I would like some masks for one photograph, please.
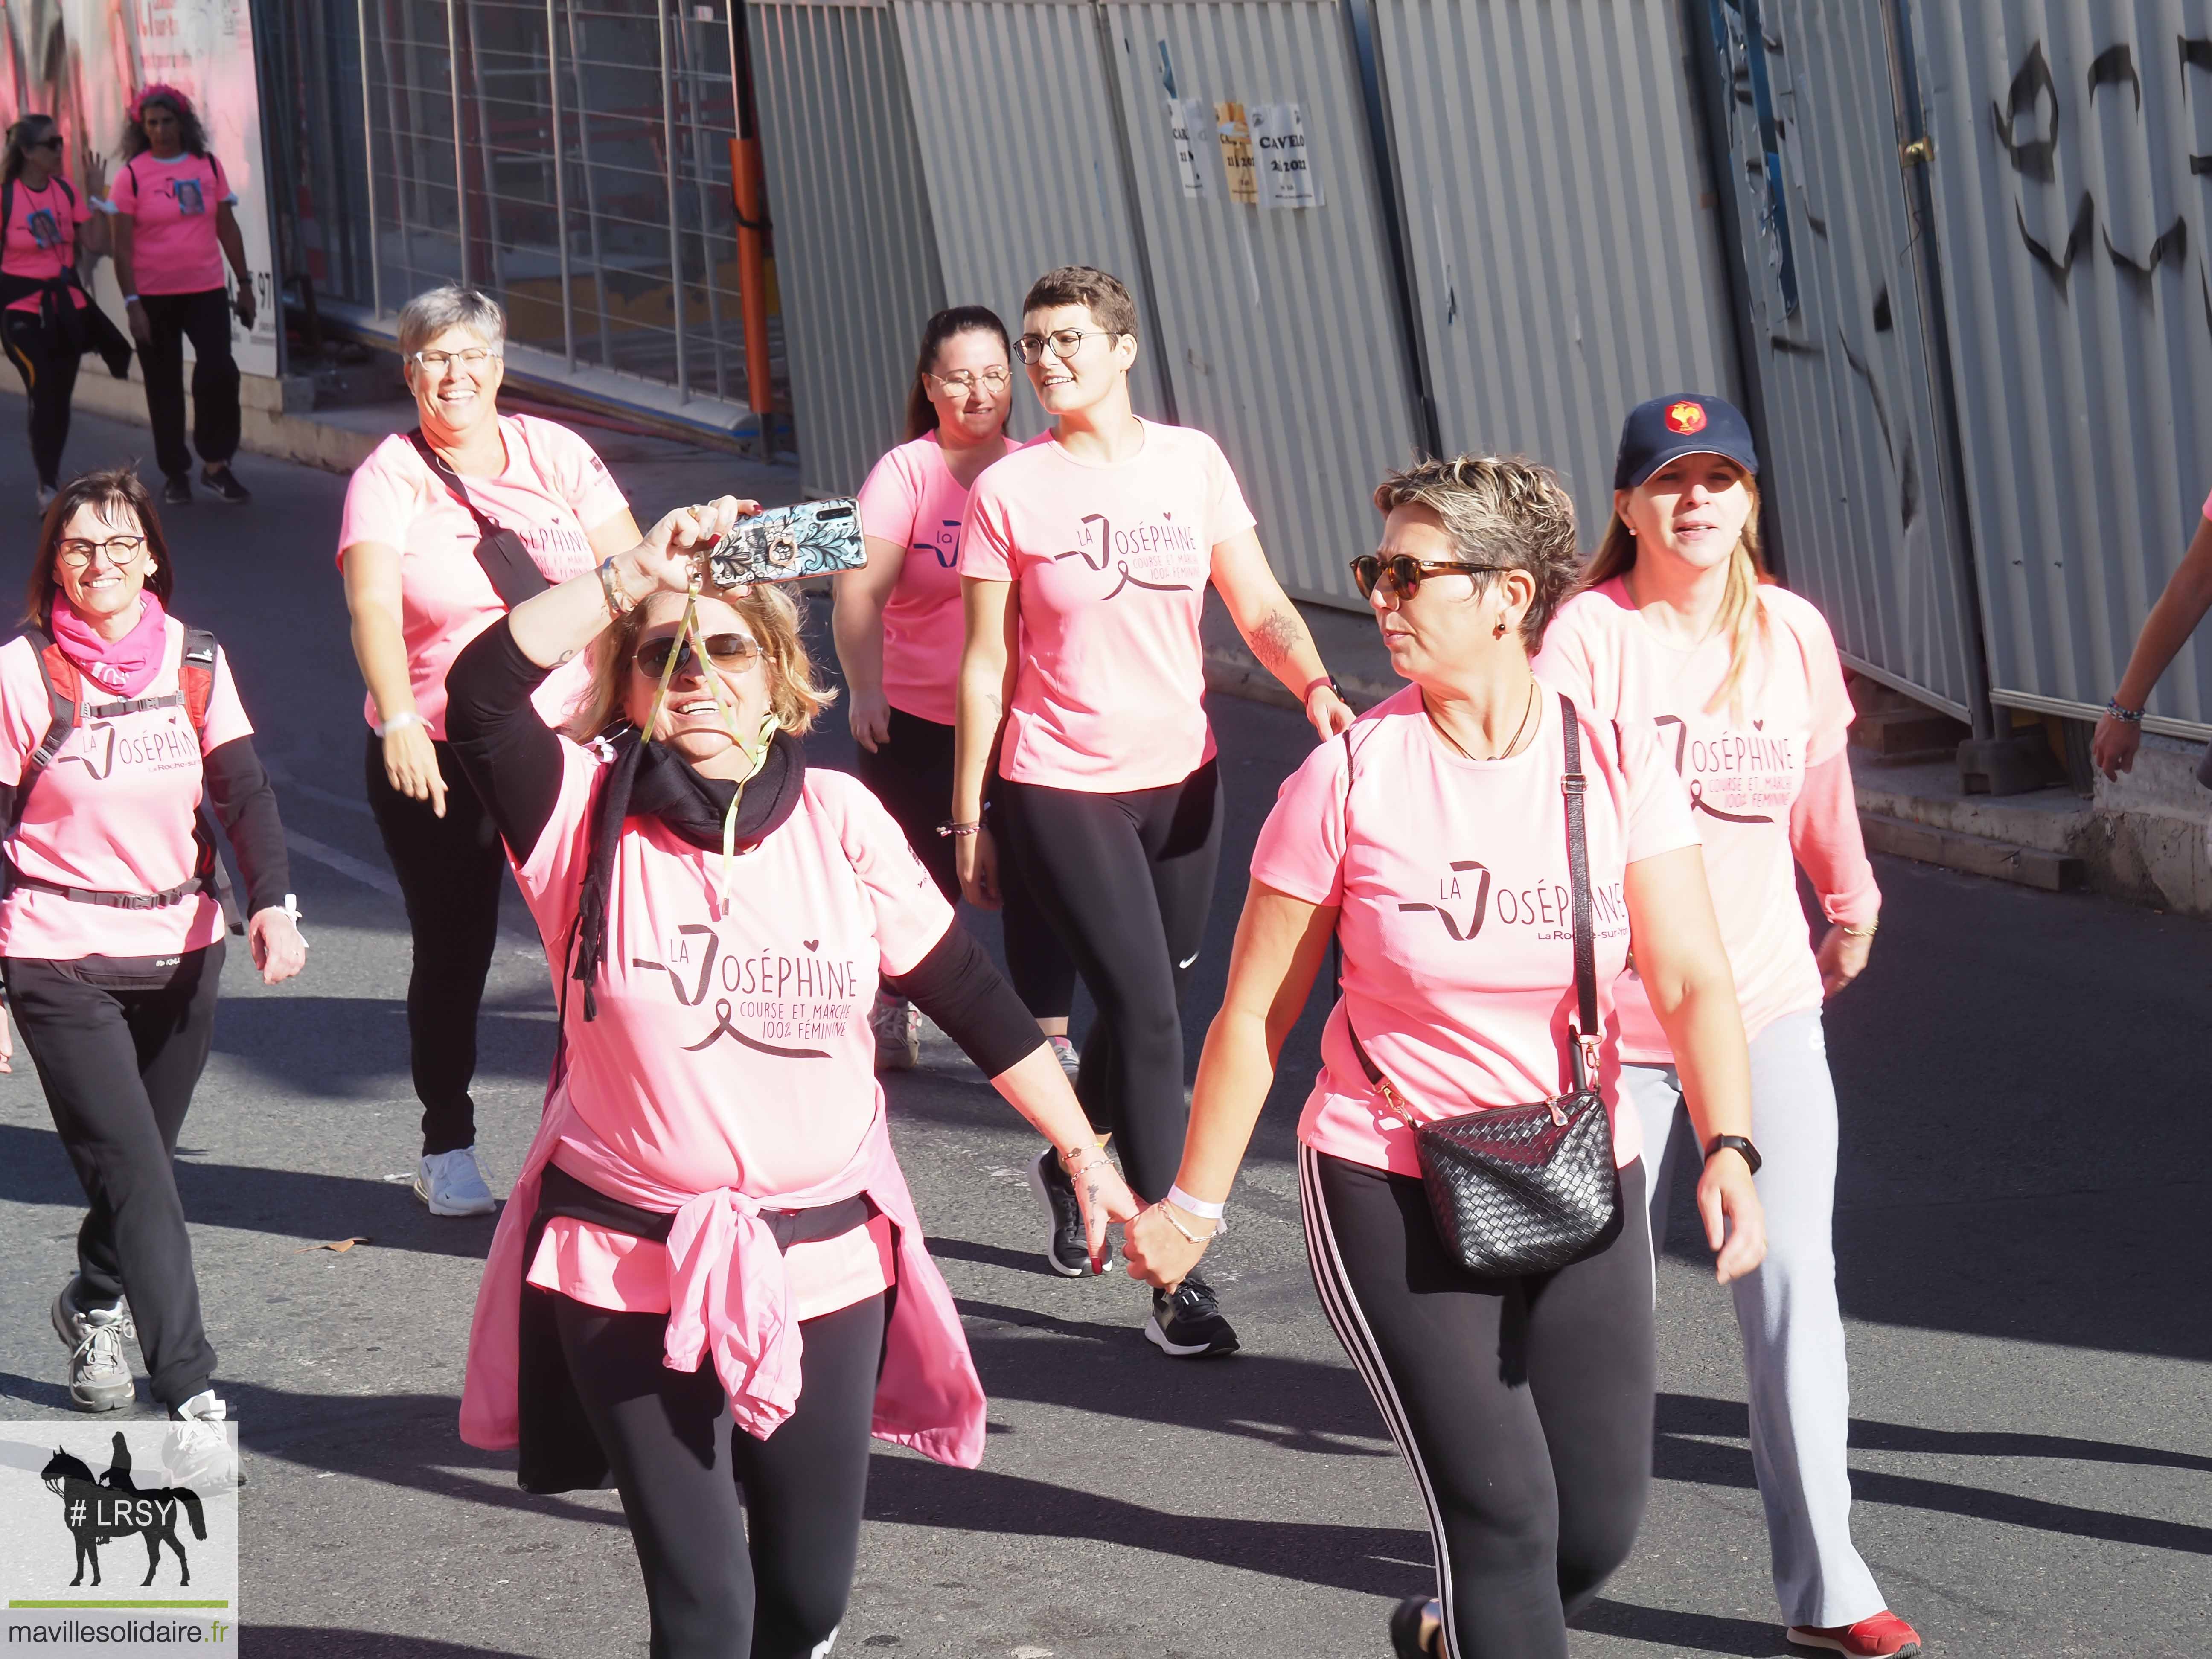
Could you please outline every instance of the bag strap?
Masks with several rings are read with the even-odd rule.
[[[1577,1018],[1571,1031],[1575,1092],[1588,1093],[1597,1088],[1601,1071],[1602,1034],[1597,1013],[1593,912],[1589,870],[1584,805],[1587,781],[1582,769],[1578,718],[1571,701],[1559,697],[1565,760],[1562,788],[1565,804]]]
[[[504,528],[483,512],[474,501],[460,476],[447,459],[437,453],[417,428],[408,432],[408,439],[426,464],[446,485],[449,492],[471,515],[478,526],[481,536],[487,538],[495,535]]]

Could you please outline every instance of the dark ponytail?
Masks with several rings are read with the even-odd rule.
[[[988,307],[969,305],[948,307],[934,313],[925,326],[907,404],[904,441],[911,441],[935,431],[939,425],[937,411],[926,387],[922,376],[932,370],[939,351],[945,342],[962,333],[973,331],[994,333],[1007,350],[1011,367],[1012,343],[1003,321]]]

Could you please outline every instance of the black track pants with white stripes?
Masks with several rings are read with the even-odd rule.
[[[1300,1148],[1301,1180],[1310,1260],[1324,1309],[1413,1473],[1429,1516],[1444,1610],[1447,1659],[1566,1659],[1566,1623],[1629,1554],[1644,1506],[1650,1476],[1655,1371],[1650,1230],[1619,1224],[1595,1254],[1549,1274],[1485,1279],[1466,1273],[1437,1236],[1420,1182]],[[1623,1216],[1644,1216],[1644,1171],[1640,1161],[1621,1170]]]

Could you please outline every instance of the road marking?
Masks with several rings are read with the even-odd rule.
[[[388,872],[353,855],[288,829],[285,832],[285,842],[293,852],[356,880],[396,901],[402,896],[395,878]]]

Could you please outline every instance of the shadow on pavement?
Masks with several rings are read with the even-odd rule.
[[[497,1217],[432,1218],[405,1183],[294,1170],[202,1163],[182,1147],[174,1166],[187,1218],[195,1225],[221,1225],[315,1243],[350,1236],[367,1237],[370,1249],[398,1249],[475,1259],[486,1256]],[[55,1132],[0,1124],[0,1202],[40,1204],[82,1210],[84,1198]],[[54,1272],[66,1273],[68,1257],[59,1255]],[[395,1155],[402,1164],[412,1161],[404,1152]]]
[[[1677,1651],[1744,1656],[1748,1659],[1769,1659],[1797,1652],[1788,1643],[1778,1624],[1643,1607],[1600,1598],[1571,1623],[1575,1629],[1638,1641]]]
[[[408,1089],[409,1053],[404,1002],[375,997],[290,994],[268,997],[227,997],[220,1003],[212,1048],[234,1064],[243,1064],[307,1101],[343,1102],[368,1086],[380,1092]],[[478,1023],[477,1086],[543,1082],[548,1073],[554,1038],[550,1004],[542,999],[519,1008],[486,1000]],[[549,997],[542,981],[532,991],[534,999]]]
[[[245,1627],[248,1643],[259,1656],[299,1656],[302,1659],[525,1659],[509,1650],[455,1644],[422,1637],[349,1629],[253,1624]]]

